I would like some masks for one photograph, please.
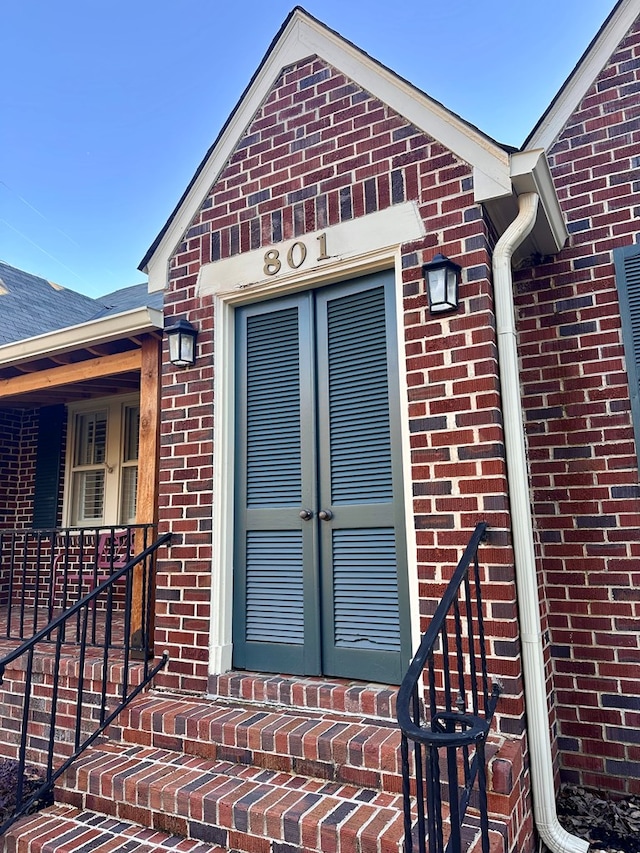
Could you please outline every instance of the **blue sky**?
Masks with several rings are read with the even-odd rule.
[[[225,0],[26,0],[5,4],[0,19],[0,260],[93,296],[145,280],[136,267],[165,222],[294,3],[289,0],[229,2]],[[323,22],[497,140],[519,147],[615,4],[612,0],[308,0],[301,5]]]

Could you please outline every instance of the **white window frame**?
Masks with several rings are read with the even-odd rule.
[[[65,526],[83,526],[116,525],[135,523],[130,519],[121,519],[123,478],[122,472],[125,467],[137,466],[139,461],[124,462],[126,411],[132,407],[140,407],[139,394],[131,395],[94,399],[68,405],[68,435],[66,445],[65,478],[63,505],[63,517]],[[102,466],[105,473],[105,492],[102,518],[88,520],[74,519],[74,476],[88,466],[75,466],[78,416],[94,411],[107,411],[107,438],[105,460]]]

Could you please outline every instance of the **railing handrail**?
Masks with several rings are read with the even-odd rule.
[[[457,596],[467,571],[489,526],[487,522],[479,522],[475,529],[441,600],[402,681],[397,698],[397,717],[400,728],[411,740],[427,743],[451,743],[452,739],[461,745],[472,742],[477,736],[475,730],[471,739],[468,732],[457,734],[431,732],[415,724],[411,717],[412,698],[426,664],[434,648],[449,610]]]
[[[438,605],[400,687],[397,702],[397,717],[401,733],[402,788],[404,809],[405,851],[412,853],[415,839],[419,853],[432,853],[462,853],[462,831],[473,788],[477,785],[477,805],[480,821],[481,853],[489,853],[488,805],[486,787],[485,745],[500,692],[496,683],[489,692],[489,684],[478,550],[489,525],[484,521],[477,524]],[[450,834],[445,844],[445,800],[448,804]],[[413,743],[413,771],[410,765],[409,740]],[[444,763],[444,779],[442,777],[441,752]]]
[[[119,579],[129,572],[137,563],[141,562],[170,540],[173,535],[169,532],[163,534],[150,545],[103,581],[85,596],[56,617],[43,628],[30,638],[26,640],[17,648],[0,659],[0,684],[1,684],[6,666],[29,651],[31,647],[45,639],[64,623],[68,621],[99,596]]]
[[[101,530],[148,529],[157,526],[152,523],[123,523],[121,524],[101,524],[85,525],[44,527],[40,528],[26,527],[20,527],[10,528],[0,527],[0,534],[23,533],[57,533],[103,531]]]

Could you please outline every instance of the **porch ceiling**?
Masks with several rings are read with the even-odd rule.
[[[44,354],[0,366],[0,408],[31,408],[37,406],[65,403],[140,390],[140,356],[141,336],[132,336],[127,338],[83,346],[64,352],[55,352]]]

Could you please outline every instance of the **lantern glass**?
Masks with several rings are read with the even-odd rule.
[[[430,310],[432,314],[456,310],[458,306],[458,285],[461,268],[443,255],[437,254],[430,263],[424,265],[423,269],[426,277]]]
[[[178,367],[186,367],[195,364],[195,343],[197,331],[191,324],[184,320],[180,319],[172,326],[165,329],[169,344],[169,357],[172,364]]]
[[[193,363],[193,337],[182,333],[178,333],[170,336],[169,343],[170,360],[174,365],[183,367]]]

